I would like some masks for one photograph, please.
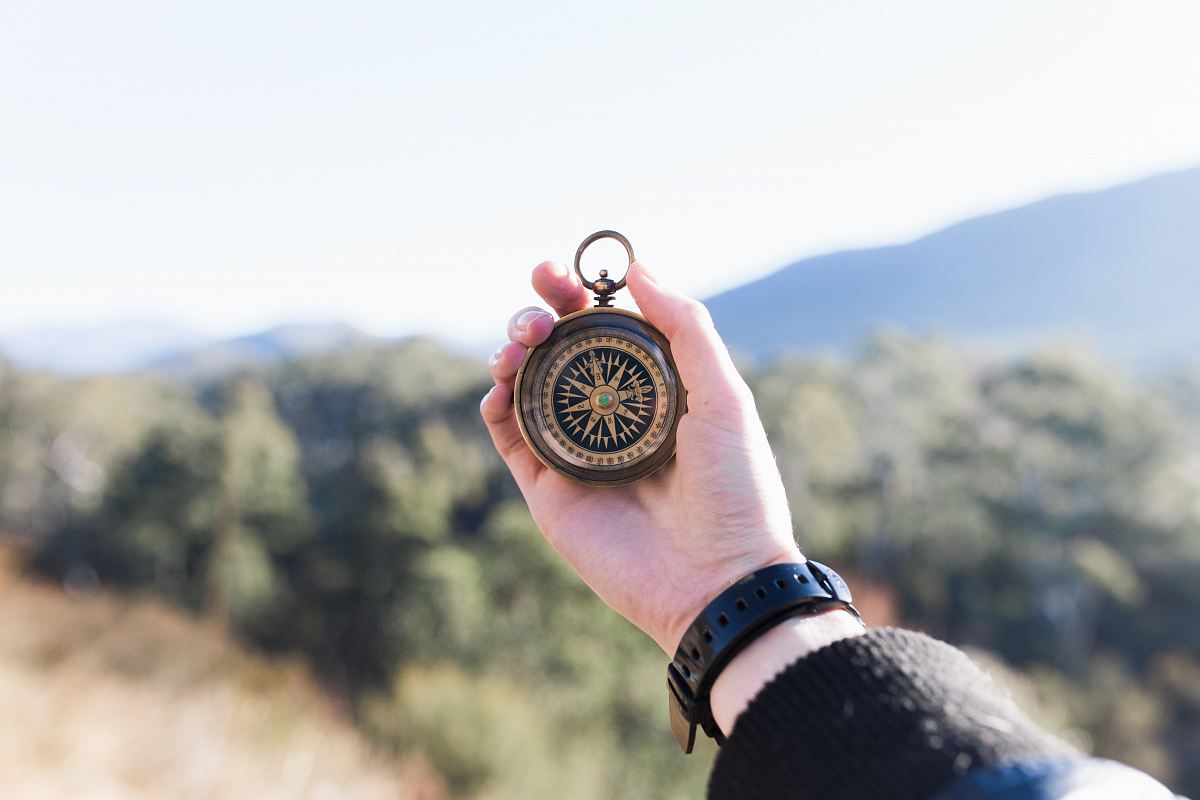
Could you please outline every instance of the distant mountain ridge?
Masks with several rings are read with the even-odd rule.
[[[375,341],[372,337],[344,323],[282,325],[250,335],[212,342],[203,347],[155,360],[145,365],[147,369],[174,378],[197,379],[211,378],[239,369],[253,367],[303,357],[323,354],[366,342]]]
[[[889,323],[919,333],[942,334],[968,344],[1020,349],[1051,336],[1090,340],[1105,357],[1145,366],[1200,357],[1200,172],[1199,168],[1153,177],[1095,192],[1059,195],[1024,206],[963,221],[909,243],[832,253],[798,261],[768,276],[717,295],[707,301],[720,332],[733,349],[764,359],[792,351],[845,350]],[[292,324],[230,339],[215,339],[166,321],[134,321],[90,328],[43,328],[0,335],[0,352],[20,365],[75,374],[151,371],[178,378],[205,378],[236,369],[324,353],[376,340],[344,323]]]
[[[170,323],[151,321],[135,321],[92,327],[35,329],[0,336],[0,351],[21,366],[48,369],[69,374],[117,373],[150,370],[175,378],[206,378],[237,369],[334,351],[358,343],[373,340],[368,335],[344,323],[313,323],[280,325],[260,332],[228,339],[216,339]]]
[[[182,326],[159,320],[130,320],[105,325],[31,328],[0,335],[0,353],[23,366],[47,369],[70,374],[85,374],[134,371],[156,361],[167,359],[207,346],[213,341],[210,337]]]
[[[732,348],[764,358],[795,350],[840,350],[859,342],[878,326],[891,323],[916,332],[938,333],[972,342],[1010,346],[1058,335],[1090,339],[1105,356],[1142,363],[1174,360],[1200,353],[1200,168],[1158,176],[1096,192],[1056,196],[1021,207],[964,221],[907,244],[832,253],[799,261],[764,278],[712,297],[707,302],[719,330]]]

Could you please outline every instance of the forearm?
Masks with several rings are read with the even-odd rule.
[[[863,625],[848,611],[836,609],[818,615],[793,617],[784,621],[761,636],[735,657],[721,672],[714,683],[710,696],[712,714],[726,737],[731,734],[740,715],[767,684],[791,665],[808,654],[837,641],[864,633]]]
[[[747,704],[740,699],[745,692],[739,672],[730,676],[731,683],[718,690],[720,712],[734,730],[718,758],[710,788],[714,798],[798,797],[927,800],[969,771],[1022,761],[1082,758],[1078,753],[1036,726],[958,650],[919,634],[886,629],[859,636],[842,636],[829,645],[810,650],[768,682]],[[786,647],[802,650],[820,637],[840,634],[840,624],[832,613],[769,634],[757,643],[763,650]],[[747,650],[740,670],[759,675],[771,672],[784,656]],[[731,712],[741,703],[741,714]]]
[[[993,682],[956,649],[917,633],[887,629],[866,635],[861,623],[846,610],[836,609],[816,615],[791,617],[762,634],[731,660],[714,683],[709,697],[713,716],[727,739],[710,783],[710,798],[784,798],[930,800],[1006,800],[1092,796],[1171,800],[1170,792],[1144,774],[1115,762],[1087,759],[1031,722]]]

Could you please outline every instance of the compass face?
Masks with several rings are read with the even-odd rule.
[[[610,308],[563,319],[548,341],[532,351],[518,379],[517,404],[523,432],[539,457],[552,468],[583,482],[617,485],[642,478],[669,460],[674,450],[675,426],[684,401],[665,338],[637,316]]]
[[[608,335],[586,337],[560,352],[552,363],[542,390],[543,404],[549,399],[551,406],[550,427],[556,442],[585,463],[621,464],[644,456],[660,437],[665,426],[665,407],[659,400],[666,387],[662,371],[646,351],[632,341]]]

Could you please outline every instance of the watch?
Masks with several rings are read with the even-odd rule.
[[[667,671],[669,718],[672,732],[685,754],[693,751],[697,725],[722,745],[724,738],[712,715],[709,699],[711,687],[726,664],[757,637],[784,619],[803,614],[816,614],[834,607],[844,608],[861,620],[846,582],[831,568],[810,560],[802,563],[788,563],[769,566],[747,575],[717,596],[695,619],[684,634]]]

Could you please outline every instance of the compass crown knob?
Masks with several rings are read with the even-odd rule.
[[[595,299],[598,307],[611,307],[612,299],[611,295],[618,289],[617,282],[608,278],[608,271],[602,268],[599,272],[599,278],[593,282],[591,287],[595,294]]]

